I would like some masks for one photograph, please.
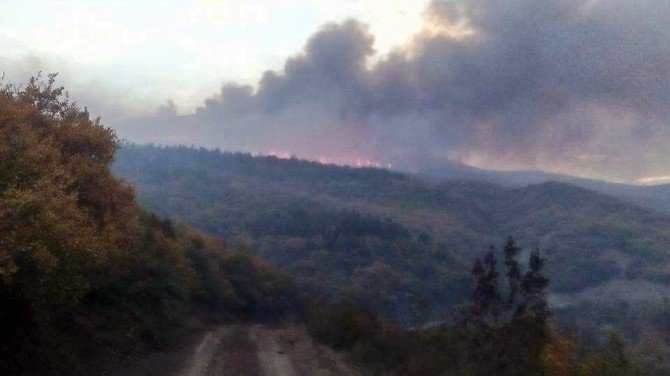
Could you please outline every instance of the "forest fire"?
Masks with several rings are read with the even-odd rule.
[[[354,156],[350,155],[346,156],[340,156],[320,155],[316,157],[304,156],[300,156],[295,153],[283,150],[281,151],[272,149],[264,153],[255,153],[255,155],[259,155],[272,156],[281,159],[288,159],[295,158],[302,159],[326,165],[348,166],[358,168],[383,168],[390,169],[394,166],[391,163],[383,162],[362,156]]]

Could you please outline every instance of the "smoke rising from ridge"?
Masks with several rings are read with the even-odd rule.
[[[670,36],[670,3],[663,0],[624,1],[572,0],[484,0],[434,1],[425,10],[426,27],[411,42],[384,56],[375,56],[374,37],[365,25],[355,20],[325,24],[308,39],[303,50],[286,59],[283,70],[265,72],[254,87],[225,82],[218,94],[208,99],[192,115],[178,115],[173,103],[162,107],[152,116],[112,116],[110,124],[118,128],[121,135],[132,140],[191,144],[264,153],[291,153],[300,157],[346,163],[361,160],[388,163],[403,169],[421,169],[449,159],[488,168],[532,168],[618,180],[632,180],[645,177],[670,174]]]

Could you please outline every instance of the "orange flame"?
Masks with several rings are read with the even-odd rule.
[[[337,157],[324,155],[320,155],[313,159],[307,158],[300,158],[303,159],[321,164],[327,165],[348,166],[358,168],[384,168],[388,169],[392,168],[392,164],[383,162],[365,157],[355,157],[347,156]],[[260,155],[273,156],[280,159],[286,159],[297,158],[296,154],[288,151],[271,149],[263,153],[258,153],[255,155]]]

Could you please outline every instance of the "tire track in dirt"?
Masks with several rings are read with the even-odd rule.
[[[191,357],[185,370],[180,374],[183,376],[205,376],[215,354],[225,334],[230,328],[220,327],[207,333],[199,343],[194,353]]]
[[[259,325],[255,325],[250,328],[249,333],[250,338],[256,343],[258,348],[257,352],[262,371],[265,376],[299,376],[298,372],[293,365],[289,356],[280,346],[275,336],[265,327]]]
[[[313,376],[350,375],[355,376],[365,374],[359,368],[350,365],[345,356],[313,341],[302,328],[294,326],[280,327],[261,324],[252,325],[230,325],[217,328],[205,334],[182,371],[181,376],[208,376],[219,375],[242,376]]]

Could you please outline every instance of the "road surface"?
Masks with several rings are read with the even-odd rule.
[[[189,376],[231,375],[240,376],[298,376],[359,375],[363,374],[359,370],[348,363],[343,355],[315,342],[302,330],[296,327],[277,327],[259,324],[253,325],[237,325],[221,326],[206,333],[199,342],[183,366],[180,375]]]

